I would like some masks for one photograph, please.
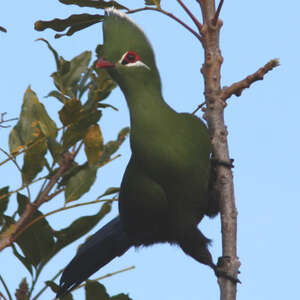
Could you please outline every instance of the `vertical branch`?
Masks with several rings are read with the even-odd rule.
[[[221,221],[222,225],[222,243],[223,255],[219,260],[218,267],[233,277],[237,277],[238,269],[240,264],[236,254],[237,213],[234,196],[233,178],[227,138],[228,133],[224,120],[224,111],[225,103],[221,98],[221,77],[220,73],[223,60],[219,46],[219,36],[222,25],[222,21],[218,17],[222,5],[220,4],[217,12],[215,6],[215,0],[202,0],[197,2],[199,3],[203,16],[203,24],[201,32],[202,36],[202,42],[205,54],[205,59],[201,71],[204,78],[205,85],[206,117],[210,133],[214,158],[217,163],[217,176],[216,189],[219,191],[220,197]],[[236,299],[236,284],[226,278],[220,277],[218,281],[221,292],[221,300],[232,300]]]

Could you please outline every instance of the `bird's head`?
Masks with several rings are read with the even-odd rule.
[[[111,8],[106,10],[106,15],[104,19],[103,26],[104,43],[103,48],[103,57],[100,57],[96,65],[99,68],[106,68],[112,77],[126,93],[129,89],[138,87],[142,88],[153,87],[160,89],[160,77],[155,62],[154,52],[150,43],[142,30],[124,13],[115,9]]]

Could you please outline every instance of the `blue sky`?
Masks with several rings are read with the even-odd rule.
[[[226,0],[221,15],[224,24],[221,34],[221,47],[224,60],[222,68],[222,85],[227,86],[254,72],[272,58],[279,58],[282,65],[267,75],[264,80],[256,83],[239,98],[233,97],[229,100],[225,115],[229,133],[230,156],[235,159],[234,175],[236,200],[238,209],[238,255],[241,261],[240,276],[243,285],[238,285],[238,297],[245,300],[294,299],[298,296],[298,257],[300,250],[299,233],[300,225],[298,213],[300,208],[299,184],[299,119],[300,101],[297,90],[300,78],[299,57],[300,50],[299,29],[299,13],[300,5],[296,0],[288,4],[266,1],[246,0],[230,2]],[[56,67],[52,55],[44,44],[34,40],[41,37],[45,38],[68,60],[86,50],[94,51],[97,44],[102,42],[101,25],[97,24],[73,36],[54,40],[54,31],[36,32],[32,25],[37,19],[47,20],[57,17],[64,18],[73,13],[98,12],[94,10],[62,5],[56,0],[29,1],[3,1],[0,5],[0,25],[7,28],[8,34],[0,33],[1,54],[0,59],[1,112],[7,112],[9,117],[15,117],[19,115],[23,94],[29,84],[47,108],[53,118],[57,120],[56,112],[61,106],[53,99],[44,97],[53,87],[50,75]],[[136,251],[132,249],[122,257],[117,259],[92,276],[94,278],[133,265],[137,269],[106,279],[102,282],[111,295],[123,292],[128,293],[134,300],[167,299],[180,300],[215,299],[219,297],[218,285],[212,271],[183,254],[180,249],[166,245],[157,245]],[[203,60],[203,51],[197,39],[172,20],[155,12],[144,12],[131,16],[146,32],[154,48],[163,83],[163,93],[167,102],[178,111],[192,112],[198,104],[203,102],[203,82],[200,71]],[[82,201],[92,200],[109,186],[118,186],[130,154],[129,146],[127,141],[120,149],[121,157],[98,172],[97,182],[91,191],[83,197]],[[108,101],[119,108],[120,112],[106,111],[100,124],[106,141],[115,137],[119,129],[129,124],[128,112],[123,95],[116,89]],[[5,249],[0,256],[1,268],[0,273],[6,280],[13,293],[21,278],[28,275],[27,270],[15,260],[10,249]],[[42,287],[42,281],[51,278],[72,258],[81,239],[64,250],[46,267],[37,290]],[[221,253],[220,221],[218,217],[213,220],[207,219],[200,224],[201,230],[214,241],[211,250],[215,261]],[[75,216],[92,214],[99,209],[96,205],[57,214],[47,219],[56,230],[68,225]],[[17,171],[11,163],[1,167],[1,186],[10,185],[12,189],[19,187],[22,179],[16,177]],[[162,6],[192,25],[180,7],[174,1],[162,1]],[[41,208],[45,212],[63,206],[63,199],[59,198]],[[0,129],[0,146],[6,149],[9,129]],[[185,1],[196,15],[200,16],[199,6],[194,1]],[[144,0],[133,0],[127,5],[131,8],[142,7]],[[94,232],[118,212],[115,208],[112,213],[98,225]],[[47,291],[41,299],[51,299],[52,293]],[[74,293],[76,299],[82,299],[82,291]],[[5,157],[0,152],[0,162]]]

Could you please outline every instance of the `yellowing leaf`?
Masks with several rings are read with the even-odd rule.
[[[85,151],[88,161],[89,165],[93,165],[97,163],[100,159],[103,153],[103,139],[101,131],[99,126],[95,124],[89,127],[83,141],[84,141]]]

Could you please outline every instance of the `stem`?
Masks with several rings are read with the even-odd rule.
[[[92,279],[92,281],[98,281],[115,275],[123,272],[131,270],[135,268],[135,266],[131,266],[131,267],[126,268],[115,272],[109,273],[105,275],[95,279]],[[83,284],[82,284],[75,288],[74,290],[76,290],[85,286],[87,284],[85,283]]]
[[[63,155],[63,162],[58,170],[51,178],[43,191],[39,195],[35,201],[27,204],[24,212],[20,218],[16,223],[9,227],[7,231],[1,236],[0,241],[0,250],[1,250],[12,244],[16,240],[16,236],[28,222],[34,213],[41,205],[47,201],[49,193],[54,186],[58,180],[65,172],[70,167],[72,160],[73,162],[74,156],[68,152]]]
[[[171,18],[180,24],[184,27],[190,32],[201,42],[201,35],[199,34],[189,26],[171,13],[168,12],[164,10],[156,8],[150,7],[143,7],[145,8],[141,8],[128,11],[127,14],[130,14],[143,11],[150,10],[162,13],[167,16]]]
[[[224,1],[225,0],[220,0],[220,3],[219,4],[213,20],[212,23],[213,26],[216,26],[217,24],[217,20],[218,22],[219,17]]]
[[[227,128],[224,121],[224,111],[225,103],[221,97],[221,67],[223,59],[219,45],[219,38],[222,22],[218,18],[215,26],[211,23],[218,14],[215,8],[215,0],[197,1],[200,5],[203,17],[202,38],[205,55],[205,60],[201,70],[205,84],[206,118],[211,138],[213,156],[216,161],[223,162],[229,162],[230,160],[227,136],[228,135]],[[222,257],[219,258],[218,267],[231,276],[237,278],[238,271],[240,264],[236,254],[237,222],[237,213],[234,194],[233,177],[231,168],[223,164],[216,164],[216,178],[215,189],[218,190],[220,197],[220,203],[222,234]],[[218,282],[220,289],[222,300],[232,300],[236,299],[236,284],[227,278],[219,277]],[[221,10],[221,2],[219,6],[219,11]]]
[[[200,33],[202,29],[202,25],[199,21],[192,13],[185,5],[181,0],[177,0],[177,1],[190,17],[194,23],[197,27],[199,31]]]
[[[32,298],[32,300],[36,300],[48,287],[46,284],[37,294],[37,295]],[[52,281],[54,281],[63,271],[64,270],[60,270],[51,280]]]
[[[1,275],[0,276],[0,280],[3,285],[6,292],[10,300],[14,300],[13,299],[5,282]]]

